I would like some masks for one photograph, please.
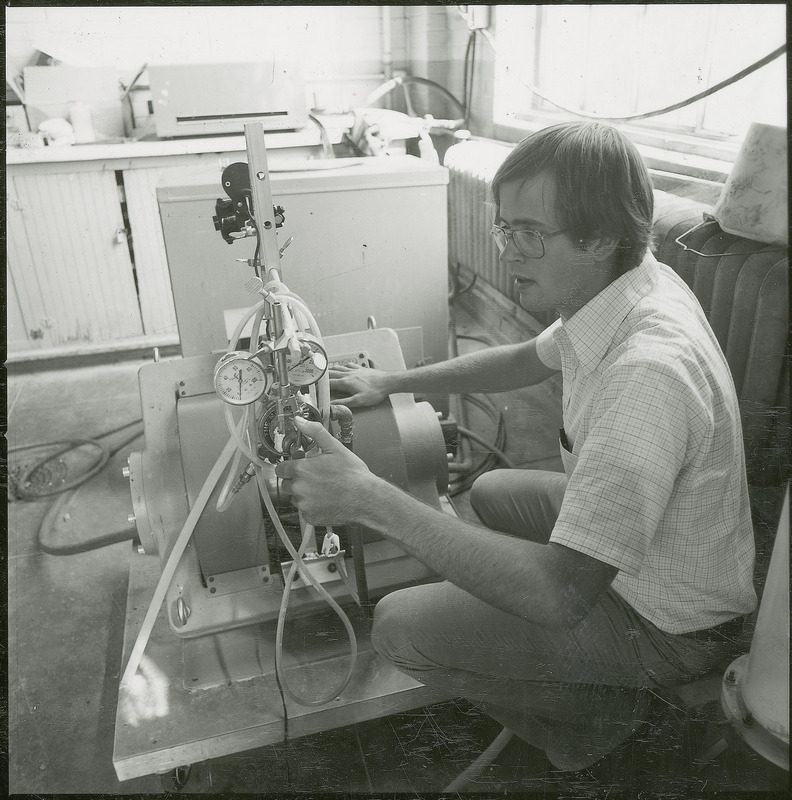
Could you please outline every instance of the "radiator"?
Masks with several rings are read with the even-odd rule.
[[[506,274],[499,264],[497,248],[489,232],[494,220],[489,195],[489,185],[497,169],[511,150],[510,146],[489,142],[467,141],[452,146],[445,152],[444,165],[449,169],[449,260],[452,270],[459,268],[473,273],[477,278],[484,280],[507,297],[511,297],[511,288]]]

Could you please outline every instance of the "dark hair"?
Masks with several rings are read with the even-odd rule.
[[[528,179],[546,171],[554,177],[557,189],[556,210],[560,221],[576,239],[587,241],[602,235],[617,241],[616,264],[620,274],[638,265],[651,241],[654,201],[653,189],[646,165],[634,145],[616,129],[596,122],[572,122],[553,125],[532,134],[521,141],[500,166],[492,181],[491,190],[495,206],[499,206],[500,189],[504,182],[514,179]]]

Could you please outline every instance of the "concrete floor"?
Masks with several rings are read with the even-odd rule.
[[[53,500],[12,500],[9,506],[9,792],[23,794],[133,794],[163,792],[163,779],[153,775],[119,783],[112,768],[112,753],[131,545],[129,540],[76,555],[49,555],[37,542],[38,530]],[[416,797],[437,793],[493,740],[500,727],[464,701],[455,700],[192,766],[184,792],[349,794],[398,793]],[[776,791],[785,787],[786,776],[734,741],[726,756],[695,769],[684,750],[686,720],[666,712],[637,740],[583,773],[558,773],[540,752],[515,739],[473,788],[488,793],[566,794],[570,798],[618,788],[664,789],[667,796],[686,797],[713,789],[724,791]],[[140,416],[136,374],[143,361],[33,372],[11,368],[8,378],[8,448],[77,437],[93,439]],[[59,512],[45,542],[51,547],[90,541],[111,531],[124,531],[131,508],[128,481],[120,473],[129,451],[141,447],[140,440],[123,448],[94,479],[82,486]],[[517,392],[496,396],[508,428],[507,453],[521,466],[554,466],[556,422],[547,405],[554,393],[545,391],[543,413],[528,412],[526,394]],[[700,746],[725,731],[715,711],[705,724],[699,723]],[[10,453],[10,478],[14,478],[40,451]],[[478,336],[486,329],[462,313],[458,318],[458,331]],[[485,437],[492,434],[484,417],[472,415],[471,422]],[[126,429],[102,441],[113,448],[130,432]],[[473,340],[460,340],[460,350],[481,346]],[[468,513],[461,497],[460,514]]]

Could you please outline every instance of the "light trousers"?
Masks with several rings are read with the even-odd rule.
[[[376,607],[372,636],[374,648],[399,669],[447,697],[449,692],[471,701],[522,738],[545,751],[558,769],[581,769],[594,762],[626,739],[641,721],[647,706],[647,689],[678,686],[705,675],[745,651],[743,642],[705,640],[665,633],[635,611],[613,591],[607,590],[587,615],[571,630],[553,630],[494,608],[447,581],[400,590],[384,597]],[[487,537],[487,528],[541,542],[548,540],[563,500],[567,477],[560,473],[525,470],[498,470],[481,475],[471,490],[471,505],[484,526],[480,535]]]

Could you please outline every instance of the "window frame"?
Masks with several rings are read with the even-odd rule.
[[[726,133],[720,135],[703,131],[693,131],[678,125],[635,121],[631,123],[609,123],[627,135],[637,146],[651,168],[675,173],[709,181],[724,182],[739,152],[742,143],[739,137]],[[554,123],[587,118],[561,110],[539,109],[507,115],[496,114],[498,103],[495,88],[492,95],[493,136],[505,142],[516,142],[532,132]],[[541,37],[542,9],[538,6],[534,32],[535,48],[534,63],[538,63]],[[496,55],[495,80],[497,84],[499,74]],[[497,41],[497,12],[494,36]],[[703,109],[698,119],[703,119]]]

